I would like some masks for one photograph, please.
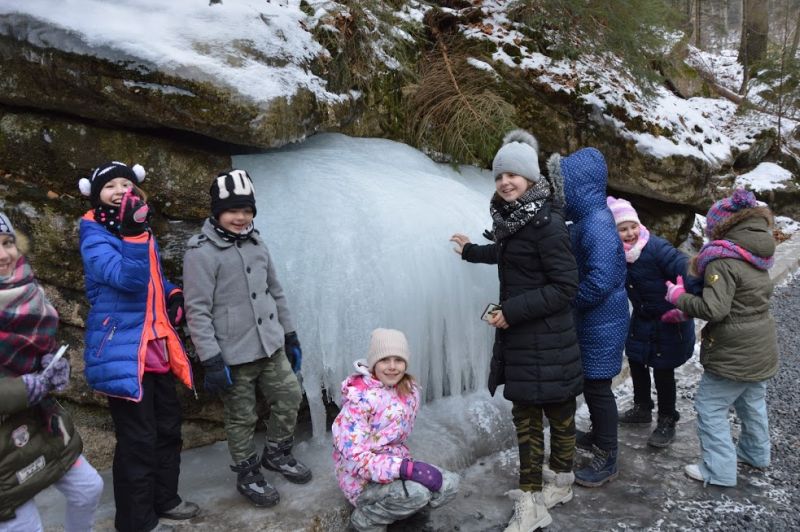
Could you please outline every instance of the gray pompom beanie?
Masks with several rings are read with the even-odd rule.
[[[505,172],[517,174],[534,183],[538,182],[541,178],[538,161],[538,143],[535,137],[527,131],[518,129],[510,132],[503,138],[503,145],[498,151],[493,161],[492,172],[495,179]]]

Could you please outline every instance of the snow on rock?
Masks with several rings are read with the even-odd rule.
[[[792,179],[791,172],[774,163],[768,162],[762,162],[753,170],[744,174],[739,175],[736,179],[736,186],[742,186],[757,192],[779,188],[785,188],[785,184],[781,182]]]

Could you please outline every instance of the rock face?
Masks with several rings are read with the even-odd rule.
[[[74,384],[64,397],[87,435],[87,453],[96,466],[107,466],[113,444],[112,427],[103,398],[89,391],[82,374],[82,337],[86,307],[76,222],[89,205],[77,190],[77,181],[103,160],[142,164],[148,172],[143,188],[149,193],[155,215],[153,223],[162,250],[165,272],[172,279],[179,279],[185,241],[207,214],[207,190],[211,177],[230,167],[232,154],[281,146],[320,131],[338,131],[359,136],[386,136],[434,153],[419,137],[410,138],[414,113],[405,94],[418,91],[414,72],[424,69],[430,55],[443,53],[433,37],[448,31],[452,50],[462,48],[488,61],[498,49],[488,43],[463,40],[459,33],[471,27],[490,32],[479,9],[466,2],[444,15],[395,18],[390,31],[379,31],[376,20],[359,5],[325,15],[309,12],[308,25],[326,49],[300,67],[321,76],[342,95],[326,99],[306,87],[259,101],[210,76],[178,67],[165,72],[146,59],[92,44],[84,35],[20,14],[0,14],[0,206],[32,241],[30,260],[62,317],[61,341],[70,342]],[[690,155],[658,158],[643,153],[606,121],[597,121],[593,109],[573,93],[555,91],[532,72],[506,66],[499,61],[493,65],[495,76],[479,82],[480,91],[494,91],[515,108],[517,125],[536,134],[543,152],[567,153],[588,144],[602,150],[609,164],[609,193],[629,197],[650,229],[677,243],[692,224],[694,210],[704,211],[719,188],[718,175],[757,164],[771,150],[776,136],[768,130],[756,134],[750,148],[719,168]],[[222,438],[220,401],[183,390],[185,444],[188,448]],[[701,80],[682,62],[685,52],[676,51],[664,63],[676,92],[686,97],[705,93]],[[285,60],[239,42],[229,62],[275,64]],[[522,48],[508,43],[499,50],[522,62]],[[777,204],[796,205],[793,192],[774,198]],[[401,34],[393,44],[365,39]],[[214,47],[215,42],[196,43],[196,47]],[[631,117],[614,116],[623,122],[636,122]],[[443,73],[456,81],[459,72]],[[449,161],[447,152],[434,154]]]

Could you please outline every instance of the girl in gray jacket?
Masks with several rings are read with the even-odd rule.
[[[298,408],[303,396],[296,372],[300,372],[301,352],[294,324],[268,248],[253,225],[256,209],[253,186],[249,175],[244,170],[232,170],[215,177],[210,190],[212,216],[205,221],[201,233],[191,238],[185,255],[183,272],[185,305],[187,322],[197,354],[205,369],[205,389],[211,393],[220,393],[224,407],[224,421],[233,471],[237,473],[237,490],[256,506],[273,506],[279,502],[279,493],[263,477],[261,467],[279,472],[288,480],[297,483],[305,483],[311,480],[311,471],[291,454]],[[266,423],[266,444],[260,460],[255,449],[254,434],[257,421],[256,389],[264,395],[270,408],[270,416]]]

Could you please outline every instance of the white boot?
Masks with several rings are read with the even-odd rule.
[[[548,469],[543,471],[543,477],[544,483],[542,493],[545,505],[549,509],[558,504],[563,504],[573,499],[573,491],[572,486],[575,480],[574,472],[564,472],[556,473]]]
[[[507,527],[504,532],[530,532],[547,526],[552,523],[552,518],[549,514],[544,504],[542,493],[538,492],[534,493],[514,489],[506,493],[515,503],[514,508],[514,513]]]

